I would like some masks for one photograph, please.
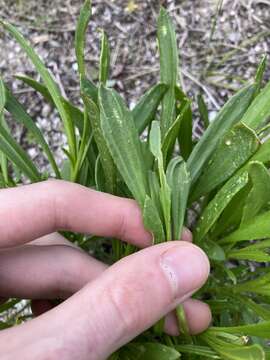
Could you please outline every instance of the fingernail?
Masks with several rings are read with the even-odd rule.
[[[192,235],[191,231],[187,228],[184,228],[182,232],[181,239],[184,241],[188,242],[192,242]]]
[[[176,246],[163,253],[161,257],[161,266],[172,288],[175,299],[180,299],[202,287],[208,278],[210,267],[209,262],[207,257],[201,249],[194,245],[188,245],[183,243],[183,245]]]

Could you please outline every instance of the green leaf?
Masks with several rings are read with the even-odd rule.
[[[172,237],[173,239],[177,240],[181,239],[186,210],[190,186],[190,178],[189,174],[187,170],[186,164],[181,157],[174,157],[170,162],[168,166],[166,174],[168,185],[170,186],[172,193],[172,200],[171,198],[172,206],[172,230],[173,228]]]
[[[201,177],[200,177],[192,194],[192,201],[193,201],[210,192],[226,180],[255,153],[259,146],[259,141],[254,131],[250,129],[244,124],[240,123],[233,127],[225,136],[219,144],[215,152],[206,166]]]
[[[260,91],[262,86],[263,78],[266,69],[267,59],[267,54],[266,56],[265,54],[260,62],[257,70],[255,79],[256,79],[257,86],[257,90],[255,94],[255,98],[258,95]]]
[[[98,148],[100,156],[100,161],[103,169],[105,180],[105,188],[107,192],[111,193],[115,193],[116,181],[116,172],[115,165],[103,134],[101,127],[100,113],[98,108],[92,100],[85,93],[83,96],[85,106],[87,110],[90,122],[91,122],[94,138]]]
[[[75,125],[79,130],[82,135],[83,131],[83,118],[84,116],[82,111],[67,100],[63,97],[61,95],[61,100],[66,110],[69,114],[70,118],[74,121]],[[39,93],[50,103],[54,106],[55,105],[51,95],[48,90],[46,86],[32,78],[28,76],[17,75],[16,78],[22,81],[29,86],[34,89]]]
[[[242,122],[246,124],[250,127],[254,129],[256,129],[266,121],[270,116],[270,110],[269,106],[270,98],[270,82],[268,82],[268,84],[263,88],[259,94],[254,100],[246,112],[242,119]]]
[[[232,290],[238,293],[248,292],[249,293],[251,292],[257,294],[264,295],[268,297],[270,297],[270,273],[267,273],[267,274],[259,276],[256,278],[252,280],[241,283],[239,283],[236,285],[232,286]]]
[[[212,334],[208,332],[199,336],[204,341],[214,350],[220,355],[222,360],[265,360],[264,350],[258,345],[244,346],[226,342],[215,337],[210,335]]]
[[[100,63],[100,67],[99,78],[100,84],[106,85],[107,82],[109,77],[110,67],[110,50],[107,36],[103,30],[102,35],[101,48]]]
[[[41,180],[40,174],[33,163],[29,157],[24,151],[16,142],[2,124],[0,124],[0,149],[7,157],[12,162],[20,169],[22,173],[32,181],[37,182]]]
[[[234,243],[247,240],[254,240],[268,238],[270,237],[270,211],[268,211],[255,217],[246,222],[235,231],[223,238],[220,242],[221,244],[226,243]]]
[[[75,161],[77,150],[76,140],[74,126],[72,120],[69,115],[66,111],[62,101],[59,89],[49,72],[46,68],[41,60],[38,56],[33,49],[15,27],[6,21],[0,20],[0,24],[2,24],[7,31],[13,36],[23,49],[31,60],[33,64],[43,80],[45,85],[50,93],[59,112],[60,116],[63,121],[68,141],[70,153],[73,160]]]
[[[198,355],[202,357],[206,357],[208,359],[221,359],[219,355],[209,347],[205,346],[193,345],[186,344],[184,345],[176,345],[175,348],[181,353],[185,354],[185,353],[194,355]]]
[[[233,297],[237,299],[237,301],[243,304],[243,306],[247,307],[251,310],[258,316],[264,320],[269,321],[270,319],[270,309],[268,309],[264,306],[262,304],[258,304],[251,299],[245,296],[239,295],[235,295],[234,293]]]
[[[162,145],[162,150],[165,164],[167,164],[167,159],[170,158],[174,150],[175,144],[176,141],[179,136],[180,128],[181,130],[181,125],[185,118],[185,114],[189,111],[190,104],[189,103],[185,103],[178,115],[176,119],[169,129],[165,135]]]
[[[207,106],[202,95],[203,94],[199,94],[197,98],[198,107],[200,116],[204,124],[204,128],[207,129],[209,125],[210,124],[208,111]]]
[[[258,162],[251,162],[249,168],[249,173],[253,186],[248,196],[247,197],[245,205],[243,211],[242,220],[242,224],[246,223],[249,220],[254,218],[260,211],[270,200],[270,175],[268,170],[262,163]]]
[[[218,219],[223,211],[233,198],[248,182],[248,173],[246,172],[241,175],[237,177],[234,177],[227,181],[224,186],[220,189],[213,199],[209,203],[203,212],[200,218],[197,226],[195,232],[195,238],[197,242],[200,242]]]
[[[226,255],[222,247],[218,244],[211,240],[207,239],[201,245],[202,249],[205,251],[209,258],[210,259],[216,261],[225,261],[226,259]]]
[[[113,90],[107,89],[103,86],[101,86],[99,92],[99,99],[101,115],[101,127],[110,152],[117,168],[129,189],[142,208],[143,208],[148,188],[147,170],[145,167],[144,160],[142,155],[141,144],[131,113],[126,107],[122,98]]]
[[[160,126],[158,121],[153,121],[149,137],[149,144],[150,150],[156,159],[157,160],[159,177],[160,183],[160,199],[162,207],[165,224],[166,232],[166,240],[168,241],[172,240],[171,235],[171,190],[168,184],[165,174],[164,167],[162,150],[161,141],[161,135]]]
[[[85,36],[91,15],[92,14],[91,7],[91,2],[90,0],[86,0],[83,5],[81,9],[79,18],[76,29],[75,36],[75,47],[76,55],[78,66],[78,70],[81,77],[85,76],[84,50],[85,46]]]
[[[80,84],[82,93],[86,94],[97,106],[98,102],[98,89],[93,83],[93,82],[85,77],[83,77],[82,79],[81,77],[81,82]]]
[[[61,175],[52,153],[42,133],[28,113],[26,112],[24,108],[20,103],[14,96],[8,88],[6,88],[6,93],[7,99],[6,106],[6,110],[12,114],[14,118],[17,122],[22,123],[29,131],[33,135],[37,142],[42,148],[48,159],[54,171],[57,178],[61,178]]]
[[[176,360],[180,359],[180,353],[173,348],[164,345],[159,343],[131,343],[126,345],[120,353],[120,358],[127,360],[152,360],[150,359],[157,360]]]
[[[253,84],[242,89],[227,102],[218,114],[216,118],[209,126],[198,143],[195,146],[188,160],[188,167],[191,175],[193,185],[200,175],[209,159],[216,149],[218,144],[226,133],[233,125],[241,120],[252,100],[256,86]]]
[[[6,101],[6,97],[5,86],[3,81],[0,76],[0,124],[2,124],[2,126],[8,130],[7,124],[6,124],[4,116],[4,113]],[[0,153],[0,163],[1,171],[3,176],[3,180],[5,184],[5,186],[8,186],[9,182],[8,167],[8,162],[6,157],[4,153]]]
[[[135,125],[138,131],[140,135],[145,129],[155,118],[158,107],[162,99],[168,88],[165,84],[157,84],[146,92],[132,111],[132,113]]]
[[[161,129],[163,137],[173,122],[175,117],[175,89],[177,81],[178,67],[178,58],[176,37],[174,27],[170,18],[168,14],[164,8],[161,8],[158,20],[158,38],[160,57],[160,74],[161,82],[169,86],[168,92],[164,95],[162,102],[161,120]]]
[[[209,329],[210,333],[211,331],[218,332],[224,332],[237,335],[246,336],[252,336],[261,337],[266,339],[270,339],[270,321],[265,321],[267,322],[262,322],[255,324],[247,325],[232,327],[218,327],[220,328],[213,327]]]
[[[146,196],[146,197],[143,209],[143,216],[145,228],[150,231],[153,235],[155,244],[163,242],[165,240],[165,236],[162,222],[160,218],[159,213],[156,206],[152,199],[148,196]]]
[[[5,86],[3,81],[1,77],[0,78],[0,115],[3,114],[5,107],[6,101],[6,97]]]
[[[260,262],[270,262],[270,256],[269,252],[270,246],[270,240],[266,240],[258,243],[247,246],[243,248],[239,249],[230,250],[227,254],[227,257],[233,259],[240,260],[244,260]]]
[[[176,113],[178,117],[183,112],[183,117],[180,126],[178,137],[181,154],[185,161],[187,160],[190,155],[192,151],[193,146],[192,137],[192,114],[191,101],[184,93],[180,87],[176,86],[175,90],[176,106]]]

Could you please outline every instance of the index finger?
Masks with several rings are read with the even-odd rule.
[[[14,246],[31,241],[37,238],[56,231],[63,230],[82,233],[93,234],[106,237],[115,237],[141,247],[149,246],[152,242],[152,236],[144,227],[141,212],[138,205],[134,200],[122,198],[92,190],[77,184],[58,180],[51,180],[29,185],[25,185],[17,188],[4,189],[0,191],[0,247],[7,247]]]

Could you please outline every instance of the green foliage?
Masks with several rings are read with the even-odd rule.
[[[108,87],[110,71],[110,51],[108,37],[103,32],[101,42],[99,81],[95,84],[89,77],[84,57],[86,32],[91,15],[91,2],[86,0],[82,8],[76,29],[75,44],[81,94],[82,107],[77,107],[61,95],[57,84],[33,49],[14,26],[4,21],[0,23],[17,41],[29,57],[42,79],[41,83],[27,76],[16,77],[45,98],[59,113],[68,142],[68,150],[64,149],[66,158],[58,169],[54,155],[40,130],[19,101],[12,93],[4,82],[0,79],[0,187],[18,186],[26,179],[32,183],[47,178],[48,174],[42,174],[23,148],[14,140],[5,121],[6,110],[29,131],[51,165],[51,176],[77,182],[83,185],[117,195],[134,198],[141,208],[145,226],[153,235],[154,243],[180,238],[184,224],[194,229],[194,242],[205,250],[211,261],[211,275],[207,284],[194,297],[207,301],[213,311],[213,327],[199,336],[189,336],[184,309],[178,306],[177,313],[182,336],[172,337],[163,334],[163,320],[113,355],[111,359],[195,360],[212,359],[235,360],[262,360],[270,358],[266,343],[270,336],[270,271],[265,267],[251,271],[249,261],[268,264],[270,255],[270,179],[269,175],[270,155],[270,140],[262,141],[262,135],[269,119],[270,82],[261,90],[266,63],[266,57],[261,61],[255,79],[237,92],[222,108],[213,122],[209,123],[208,111],[202,95],[198,97],[199,112],[206,130],[195,146],[192,140],[192,123],[193,119],[192,102],[178,84],[178,57],[176,39],[173,23],[165,9],[161,9],[158,20],[158,38],[160,58],[160,81],[143,95],[133,110],[129,109],[124,100],[116,91]],[[111,262],[137,250],[114,239],[111,251],[106,254],[106,259]],[[84,235],[72,234],[72,238],[85,250],[92,251],[95,243],[95,238],[88,242]],[[0,306],[1,313],[16,305],[17,300],[12,300]],[[11,321],[0,323],[0,329],[12,326]],[[105,256],[98,242],[94,247]],[[196,216],[192,215],[195,208]]]

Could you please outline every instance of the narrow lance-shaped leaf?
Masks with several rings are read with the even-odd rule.
[[[74,128],[74,125],[62,102],[60,92],[55,82],[49,72],[46,68],[41,60],[38,56],[33,49],[24,38],[18,31],[14,26],[5,21],[1,20],[0,22],[9,33],[13,36],[23,49],[31,60],[36,69],[41,76],[43,80],[45,85],[50,93],[59,112],[60,116],[63,121],[68,140],[69,149],[73,162],[75,161],[77,150],[76,140]]]
[[[164,136],[168,129],[174,121],[175,115],[175,89],[177,81],[178,65],[178,58],[176,37],[174,27],[170,18],[168,14],[164,8],[161,8],[158,20],[158,38],[160,57],[160,72],[161,82],[169,86],[169,89],[165,95],[162,101],[161,124],[161,128],[162,136]]]
[[[200,140],[194,148],[188,160],[188,166],[191,176],[192,183],[194,184],[203,170],[205,165],[215,150],[220,141],[226,133],[233,125],[241,120],[252,100],[256,86],[254,85],[249,85],[240,91],[229,100],[221,110],[214,121],[209,126]]]
[[[240,249],[236,249],[230,250],[227,254],[227,258],[231,259],[242,260],[261,262],[270,262],[270,256],[269,252],[270,246],[270,240],[264,240],[266,241],[261,241],[258,243],[250,245]]]
[[[250,292],[261,295],[266,295],[264,296],[270,297],[270,273],[267,273],[267,274],[259,276],[252,280],[241,283],[235,284],[237,285],[232,286],[232,290],[236,292],[237,293],[243,293],[247,292],[250,293]]]
[[[254,240],[268,238],[270,237],[270,211],[266,211],[266,212],[255,217],[251,219],[244,224],[235,231],[230,234],[221,240],[220,239],[220,243],[234,243],[247,240]]]
[[[207,233],[218,219],[223,211],[233,198],[248,182],[248,173],[246,172],[238,177],[234,177],[229,180],[219,191],[203,212],[200,218],[197,226],[195,232],[195,238],[196,242],[200,242]]]
[[[6,104],[6,110],[10,112],[13,116],[16,121],[23,124],[29,131],[33,135],[37,142],[42,148],[48,159],[54,171],[57,178],[62,178],[53,155],[42,133],[28,113],[26,112],[24,108],[20,103],[14,96],[9,89],[6,88],[7,101]]]
[[[265,307],[264,304],[259,304],[247,297],[243,296],[240,294],[233,294],[234,298],[236,298],[239,303],[243,304],[243,306],[247,307],[251,310],[258,316],[262,319],[268,321],[270,320],[270,309]]]
[[[24,151],[16,142],[7,131],[4,126],[0,124],[0,150],[8,157],[10,161],[14,163],[26,177],[28,177],[31,181],[36,182],[41,180],[41,178],[38,171],[27,154]]]
[[[114,163],[102,131],[101,126],[100,116],[100,112],[98,108],[95,104],[87,95],[83,95],[84,101],[89,117],[92,127],[94,138],[98,148],[100,157],[100,162],[102,166],[104,174],[105,180],[105,190],[110,193],[114,193],[116,184],[116,171]]]
[[[61,95],[61,100],[67,112],[69,113],[70,117],[81,134],[82,134],[83,130],[83,113],[79,108],[75,106],[69,101],[63,97]],[[55,106],[54,102],[47,88],[43,84],[28,76],[17,75],[16,78],[17,78],[22,81],[29,86],[34,89],[39,93],[50,103],[54,106]]]
[[[101,48],[100,63],[99,76],[99,80],[101,84],[106,85],[107,82],[109,77],[110,65],[110,50],[108,40],[108,38],[104,31],[102,33]]]
[[[101,115],[101,127],[110,152],[117,168],[131,192],[142,208],[143,208],[146,196],[148,192],[147,168],[145,168],[143,156],[142,156],[140,140],[130,111],[126,107],[121,97],[113,90],[107,89],[101,85],[99,93],[99,99]]]
[[[254,100],[246,112],[242,119],[243,123],[247,124],[250,128],[256,129],[266,121],[270,116],[270,109],[269,105],[270,99],[270,82],[267,82],[269,83],[265,86]]]
[[[175,148],[175,144],[180,132],[182,122],[185,120],[186,113],[189,111],[190,104],[189,103],[185,103],[185,104],[182,108],[173,124],[171,126],[166,133],[164,139],[162,143],[162,150],[165,166],[166,168],[168,160],[170,159]]]
[[[181,237],[185,216],[190,185],[190,178],[189,174],[187,170],[186,164],[181,157],[176,157],[170,161],[166,174],[168,183],[171,189],[172,193],[172,227],[173,231],[172,238],[176,240],[182,239]]]
[[[181,122],[179,131],[178,138],[181,154],[185,161],[187,160],[190,155],[192,151],[193,146],[192,137],[192,114],[191,101],[184,93],[181,88],[177,86],[175,89],[176,105],[176,113],[178,117],[183,112],[183,117]]]
[[[96,106],[98,103],[98,89],[93,83],[93,82],[85,77],[84,76],[81,80],[80,87],[81,85],[81,91],[87,95],[91,100],[95,102]]]
[[[197,98],[198,108],[199,110],[200,116],[203,121],[205,129],[207,129],[209,125],[210,124],[208,111],[207,106],[205,102],[202,94],[199,94]]]
[[[165,174],[164,167],[162,150],[161,143],[161,133],[159,124],[157,121],[153,121],[149,137],[149,143],[150,149],[157,161],[158,167],[158,171],[160,183],[160,196],[164,219],[165,223],[166,233],[166,240],[172,240],[171,235],[171,190],[168,184]]]
[[[265,54],[259,64],[256,74],[255,78],[257,85],[257,89],[254,97],[256,97],[259,93],[260,91],[262,86],[263,78],[266,68],[267,61],[267,57]]]
[[[200,338],[210,346],[214,350],[220,355],[223,360],[265,360],[265,355],[263,349],[258,345],[253,345],[247,346],[239,345],[227,342],[220,339],[208,332],[201,334]]]
[[[260,211],[270,200],[270,175],[268,170],[262,163],[254,161],[250,163],[249,169],[249,173],[251,180],[253,184],[252,188],[247,198],[243,211],[242,220],[242,225],[249,220],[254,218]]]
[[[5,121],[4,114],[6,99],[5,86],[3,81],[0,76],[0,124],[7,129],[7,125]],[[0,164],[3,177],[3,180],[5,184],[5,186],[7,186],[9,182],[8,169],[8,162],[6,157],[4,153],[0,153]]]
[[[250,129],[244,124],[241,123],[231,128],[219,144],[215,152],[207,164],[192,193],[192,201],[198,199],[199,197],[208,193],[225,181],[255,153],[259,146],[259,140],[254,131]]]
[[[178,360],[180,357],[180,353],[173,348],[164,345],[159,343],[147,343],[142,342],[138,343],[131,343],[124,347],[120,352],[120,359],[141,360],[148,360],[152,359],[159,360]]]
[[[91,2],[90,0],[86,0],[84,3],[83,7],[81,9],[79,18],[76,29],[75,36],[75,47],[76,55],[78,66],[78,70],[81,77],[85,76],[84,50],[85,46],[85,36],[90,19],[91,15]]]
[[[145,129],[155,118],[158,107],[162,99],[168,88],[165,84],[157,84],[146,92],[132,111],[132,114],[136,128],[137,128],[140,136]]]
[[[270,321],[265,321],[267,322],[262,322],[255,324],[247,325],[232,327],[220,327],[218,328],[214,327],[210,328],[210,333],[211,331],[216,332],[224,332],[237,335],[248,336],[252,336],[261,337],[266,339],[270,339]]]
[[[155,205],[154,201],[148,196],[146,196],[146,197],[143,209],[143,216],[145,228],[152,232],[154,239],[155,244],[163,242],[165,238],[162,221],[161,221],[157,207]]]
[[[219,355],[213,350],[210,347],[197,345],[189,344],[185,344],[181,345],[176,345],[175,348],[181,353],[185,354],[197,355],[209,360],[210,359],[217,359],[215,360],[221,359]]]

